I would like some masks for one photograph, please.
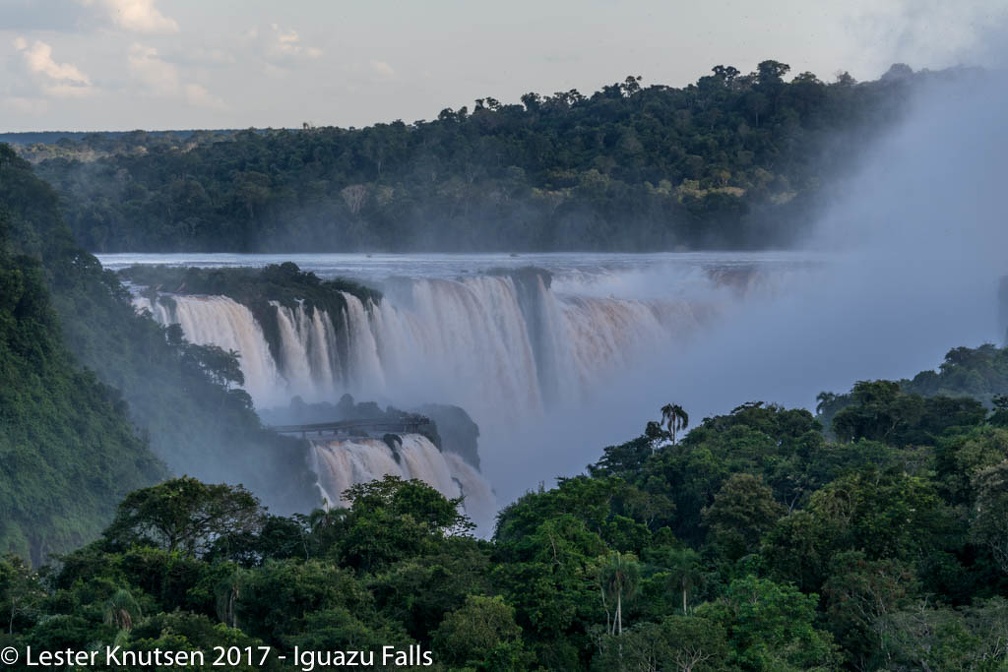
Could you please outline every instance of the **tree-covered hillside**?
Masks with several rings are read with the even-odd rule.
[[[164,329],[147,316],[137,315],[128,294],[113,273],[104,271],[95,258],[78,247],[61,217],[56,194],[7,145],[0,145],[0,418],[0,514],[0,550],[11,550],[40,563],[48,553],[67,551],[97,536],[126,492],[161,479],[171,471],[245,485],[282,512],[310,510],[317,502],[304,442],[264,431],[247,394],[234,387],[241,375],[233,356],[218,349],[186,343],[177,329]]]
[[[246,490],[178,479],[130,494],[99,541],[67,556],[45,582],[14,560],[0,561],[0,607],[12,632],[0,644],[101,651],[112,642],[126,651],[203,650],[208,658],[195,669],[213,669],[214,647],[236,647],[232,669],[288,669],[297,650],[301,667],[336,668],[337,652],[355,652],[366,669],[422,669],[464,671],[680,670],[735,672],[818,670],[1005,670],[1008,658],[1008,424],[1002,411],[990,414],[977,399],[921,398],[888,381],[860,382],[850,394],[852,401],[832,422],[837,440],[828,440],[811,412],[754,402],[704,420],[683,438],[688,413],[674,404],[638,438],[606,448],[586,473],[525,495],[501,511],[493,539],[476,540],[453,502],[422,483],[391,478],[350,488],[350,507],[285,518],[267,515]],[[431,665],[397,665],[383,650],[427,652]]]
[[[39,236],[51,236],[55,214],[35,205],[48,194],[52,207],[56,198],[29,174],[27,165],[5,146],[0,146],[0,552],[15,552],[38,563],[54,552],[67,552],[94,538],[111,519],[118,502],[131,490],[151,484],[167,473],[129,421],[121,393],[100,382],[92,372],[83,369],[62,343],[60,323],[53,308],[46,280],[46,271],[39,259],[22,253],[36,243],[22,244],[25,232],[34,232]]]
[[[523,95],[520,104],[505,104],[491,97],[477,100],[473,109],[444,109],[436,120],[385,124],[359,129],[305,127],[297,130],[251,130],[229,133],[91,135],[23,149],[62,196],[69,223],[79,241],[91,251],[188,250],[228,251],[477,250],[643,250],[710,247],[772,247],[791,243],[835,189],[836,180],[906,108],[913,90],[924,82],[954,74],[913,73],[905,66],[895,66],[878,82],[857,83],[844,74],[828,85],[809,72],[789,78],[789,65],[764,60],[751,75],[723,65],[684,89],[644,84],[633,76],[586,96],[576,91]]]

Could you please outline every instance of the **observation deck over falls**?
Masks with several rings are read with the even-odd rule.
[[[281,434],[290,435],[298,435],[307,439],[380,436],[387,433],[402,434],[421,434],[429,436],[437,436],[435,424],[427,417],[418,416],[395,419],[356,419],[319,423],[269,426],[268,429]]]

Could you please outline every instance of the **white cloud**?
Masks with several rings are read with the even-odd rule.
[[[128,56],[128,67],[132,76],[156,96],[183,100],[193,106],[214,109],[223,109],[225,105],[222,100],[214,96],[202,85],[195,83],[183,83],[177,66],[162,59],[155,48],[133,43]]]
[[[264,32],[255,27],[246,32],[246,36],[255,46],[258,55],[272,65],[290,65],[298,62],[317,59],[323,55],[321,49],[303,44],[299,33],[294,29],[284,29],[274,22]]]
[[[379,60],[371,60],[370,63],[371,68],[375,73],[384,78],[391,78],[395,76],[395,70],[386,62]]]
[[[179,26],[175,20],[162,14],[154,5],[154,0],[79,0],[84,6],[100,5],[114,24],[127,31],[148,34],[173,34],[179,32]]]
[[[57,97],[78,97],[91,93],[93,87],[90,78],[72,63],[59,63],[54,60],[52,46],[39,40],[31,44],[23,37],[18,37],[12,42],[15,49],[20,52],[30,73],[45,93]]]
[[[875,72],[869,71],[868,76],[877,76],[893,62],[904,62],[916,69],[927,67],[942,68],[961,63],[977,63],[976,55],[983,52],[990,42],[996,44],[1000,42],[993,33],[1003,30],[1008,20],[1008,3],[985,0],[958,0],[954,4],[939,0],[891,0],[883,4],[873,0],[851,0],[845,22],[852,34],[860,38],[850,46],[863,52],[861,59],[872,60]]]

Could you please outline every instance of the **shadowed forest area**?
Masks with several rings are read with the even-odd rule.
[[[66,552],[93,538],[108,523],[119,501],[129,490],[154,483],[172,472],[245,483],[282,512],[304,511],[319,503],[313,495],[314,478],[304,460],[307,444],[263,430],[247,394],[238,388],[243,378],[232,353],[186,342],[177,328],[165,328],[136,312],[122,283],[75,243],[61,216],[56,195],[7,145],[0,145],[0,371],[0,474],[0,548],[42,563],[50,553]]]
[[[583,475],[561,479],[556,487],[528,493],[501,511],[492,540],[475,539],[456,505],[425,484],[390,477],[350,489],[351,507],[281,517],[271,515],[242,487],[212,486],[184,477],[129,494],[98,541],[70,553],[40,574],[13,555],[0,562],[0,608],[10,628],[0,642],[85,650],[112,643],[134,651],[272,646],[273,658],[233,669],[282,669],[276,655],[295,651],[375,652],[378,670],[383,646],[431,651],[434,669],[453,670],[811,670],[1004,669],[1008,631],[1008,396],[995,395],[991,409],[969,396],[920,396],[898,382],[864,381],[845,395],[822,395],[821,414],[752,402],[702,422],[683,438],[672,439],[686,412],[670,413],[628,443],[607,447]],[[985,378],[1004,391],[1008,350],[988,347],[951,352],[939,371],[922,375],[952,392],[962,379]],[[821,431],[827,405],[832,418],[828,432]]]
[[[575,90],[548,95],[528,93],[515,105],[489,97],[477,100],[473,108],[444,109],[435,120],[351,128],[252,129],[237,131],[90,134],[46,135],[49,144],[20,144],[20,151],[59,192],[75,239],[92,252],[139,251],[515,251],[729,249],[785,247],[799,240],[817,214],[840,194],[842,182],[876,139],[902,117],[914,92],[934,81],[973,75],[970,71],[915,72],[896,64],[878,81],[858,83],[844,73],[828,84],[807,71],[791,78],[788,64],[768,59],[749,74],[721,64],[687,88],[647,85],[634,76],[585,96]],[[28,134],[20,142],[40,139]]]

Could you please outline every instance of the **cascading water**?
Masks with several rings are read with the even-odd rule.
[[[178,322],[187,338],[198,344],[212,343],[239,352],[247,390],[260,408],[285,403],[296,394],[308,401],[334,400],[344,393],[404,403],[421,403],[434,399],[463,406],[482,424],[509,423],[537,416],[558,405],[576,405],[613,370],[623,366],[657,344],[685,336],[713,311],[712,306],[680,299],[648,300],[554,293],[547,274],[528,272],[517,274],[486,275],[454,280],[438,278],[393,282],[380,303],[366,302],[347,292],[342,293],[346,309],[334,317],[322,310],[274,303],[279,341],[271,348],[251,311],[228,298],[174,295],[168,300],[137,299],[162,324]]]
[[[464,407],[478,424],[486,447],[488,441],[493,453],[487,461],[496,476],[505,469],[528,469],[511,464],[508,455],[526,455],[525,439],[513,438],[553,417],[566,417],[565,423],[622,372],[669,355],[701,331],[698,328],[729,309],[737,300],[772,294],[795,269],[805,277],[809,268],[804,260],[772,258],[762,262],[735,258],[711,263],[705,259],[659,258],[660,264],[648,267],[636,257],[619,267],[578,263],[576,266],[543,271],[513,266],[511,269],[477,271],[458,266],[406,278],[395,271],[381,277],[353,276],[381,289],[383,298],[376,300],[340,291],[340,301],[329,302],[329,310],[298,303],[270,302],[275,321],[265,326],[255,321],[271,317],[261,304],[255,312],[225,297],[169,295],[151,302],[147,298],[136,301],[163,324],[178,322],[187,338],[196,343],[213,343],[240,353],[245,386],[259,408],[286,406],[296,394],[307,402],[333,402],[346,393],[404,408],[434,401]],[[316,470],[331,502],[350,484],[388,473],[404,473],[382,441],[371,441],[316,446]],[[430,466],[412,472],[448,494],[458,495],[445,481],[445,464],[456,477],[465,469],[483,486],[487,496],[474,497],[474,502],[493,502],[493,495],[477,472],[450,451],[440,455],[440,471]],[[632,421],[640,424],[649,410],[642,407]],[[540,454],[546,470],[550,457]],[[493,503],[484,521],[492,517]]]
[[[319,488],[326,501],[332,504],[348,504],[341,495],[353,485],[392,475],[405,479],[419,479],[431,485],[448,498],[462,497],[464,512],[479,525],[485,527],[491,523],[497,507],[491,487],[479,472],[457,455],[441,452],[427,437],[417,434],[404,434],[398,437],[402,441],[393,448],[380,439],[366,438],[319,440],[312,443],[313,468],[319,477]]]
[[[146,297],[135,297],[134,302],[138,309],[150,311],[155,320],[164,325],[179,324],[187,340],[200,345],[215,345],[225,350],[232,350],[240,354],[240,364],[245,380],[245,388],[258,404],[285,403],[289,396],[285,395],[287,383],[280,373],[259,325],[248,308],[225,296],[192,296],[176,295],[167,300],[151,300]]]

